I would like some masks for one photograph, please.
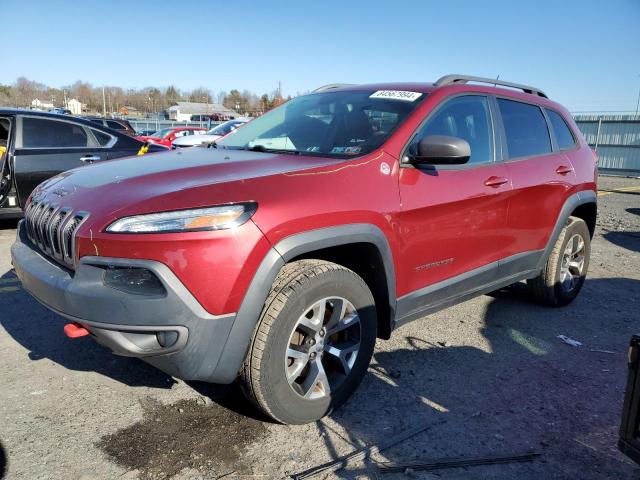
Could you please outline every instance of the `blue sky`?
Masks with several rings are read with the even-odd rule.
[[[58,88],[80,79],[96,85],[117,85],[125,87],[165,86],[173,84],[184,90],[204,86],[216,92],[233,88],[248,89],[259,94],[275,90],[280,80],[284,94],[294,94],[333,82],[366,83],[385,81],[432,81],[447,73],[464,73],[505,79],[535,85],[572,110],[635,110],[640,84],[640,0],[539,0],[528,2],[510,0],[394,1],[253,2],[163,1],[46,1],[0,0],[3,37],[0,83],[12,83],[20,75]]]

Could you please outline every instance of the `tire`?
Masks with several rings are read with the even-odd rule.
[[[239,377],[241,386],[246,396],[265,414],[278,422],[286,424],[302,424],[318,420],[345,402],[355,390],[365,374],[375,347],[377,322],[374,299],[365,282],[355,272],[336,264],[319,260],[300,260],[286,265],[278,275],[267,298]]]
[[[552,250],[542,271],[537,277],[527,280],[529,292],[533,299],[544,305],[556,307],[567,305],[577,297],[584,283],[588,269],[590,257],[590,233],[586,224],[582,219],[575,217],[570,217],[566,225],[561,232]],[[570,260],[568,271],[572,279],[568,282],[565,267]]]

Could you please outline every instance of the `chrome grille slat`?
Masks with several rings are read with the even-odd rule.
[[[25,211],[25,229],[28,238],[40,251],[46,255],[70,268],[74,268],[75,252],[74,238],[78,228],[89,215],[85,212],[73,212],[71,208],[58,206],[57,204],[42,201],[40,202],[32,202]]]

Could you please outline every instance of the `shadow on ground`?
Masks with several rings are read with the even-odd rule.
[[[393,335],[405,335],[406,348],[376,354],[369,374],[354,397],[328,421],[317,422],[320,433],[337,422],[342,436],[356,448],[363,445],[379,445],[401,432],[421,424],[430,425],[425,432],[382,453],[391,462],[427,462],[439,459],[499,456],[538,452],[543,456],[531,463],[478,467],[465,471],[458,469],[442,471],[439,475],[463,475],[454,478],[536,479],[545,477],[560,478],[639,478],[640,469],[618,452],[616,446],[626,373],[625,353],[629,338],[638,328],[637,313],[628,301],[630,297],[640,298],[640,281],[623,278],[587,280],[579,298],[568,307],[553,310],[529,302],[524,283],[494,294],[486,309],[481,331],[487,347],[449,346],[444,338],[435,338],[429,331],[429,317],[398,330]],[[337,472],[335,478],[375,477],[375,467],[368,463],[364,468]],[[584,346],[576,348],[566,345],[556,338],[560,334],[580,340]],[[335,458],[337,449],[329,436],[325,436],[327,452]],[[452,322],[466,322],[464,318],[450,318]],[[602,350],[615,353],[599,353],[592,350]]]
[[[476,468],[468,473],[478,478],[540,478],[554,472],[556,478],[638,478],[640,470],[616,451],[626,365],[625,354],[629,336],[637,331],[637,306],[630,305],[629,298],[640,299],[640,281],[623,278],[586,280],[583,292],[573,304],[561,309],[550,309],[531,304],[520,286],[495,294],[485,309],[481,331],[486,346],[449,345],[445,334],[431,331],[428,317],[398,330],[394,335],[404,337],[405,347],[377,353],[361,388],[344,407],[316,425],[325,440],[327,454],[335,458],[343,450],[331,440],[340,436],[355,447],[379,444],[405,430],[421,424],[429,425],[425,432],[383,452],[386,459],[392,462],[430,461],[445,458],[509,455],[535,451],[543,454],[542,459],[531,463]],[[169,476],[186,467],[201,469],[241,461],[242,448],[262,437],[266,429],[262,419],[234,386],[213,386],[195,382],[190,384],[202,397],[167,406],[149,402],[142,421],[102,439],[99,447],[127,468],[137,469],[142,477]],[[43,308],[20,287],[12,271],[3,274],[0,287],[17,286],[16,290],[1,292],[0,324],[11,337],[27,349],[30,362],[47,358],[70,370],[96,372],[131,386],[170,387],[173,379],[136,359],[118,357],[89,339],[68,340],[61,331],[65,320]],[[375,467],[367,462],[363,468],[338,472],[334,478],[354,478],[358,475],[373,476]],[[569,347],[556,338],[560,333],[584,342],[580,348]],[[293,450],[297,463],[309,467],[306,452]],[[455,319],[453,312],[447,321],[458,323],[475,321],[475,314]],[[610,351],[614,354],[596,353],[592,349]]]

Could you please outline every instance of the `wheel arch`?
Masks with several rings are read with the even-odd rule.
[[[595,225],[597,210],[597,195],[595,191],[591,190],[585,190],[574,193],[567,198],[560,211],[555,225],[549,238],[546,246],[537,266],[537,270],[542,270],[560,234],[571,216],[577,216],[586,222],[592,237],[595,230]]]
[[[377,226],[370,224],[349,224],[312,230],[286,237],[271,248],[256,271],[239,309],[219,362],[212,376],[212,381],[220,383],[228,383],[234,380],[245,356],[255,327],[272,284],[281,268],[289,262],[304,258],[314,258],[333,261],[353,270],[360,275],[369,286],[376,301],[376,306],[380,309],[378,321],[379,337],[388,338],[391,332],[395,315],[396,300],[395,271],[391,249],[385,235]],[[362,259],[362,249],[366,250],[369,255]],[[357,249],[358,255],[352,255]]]

